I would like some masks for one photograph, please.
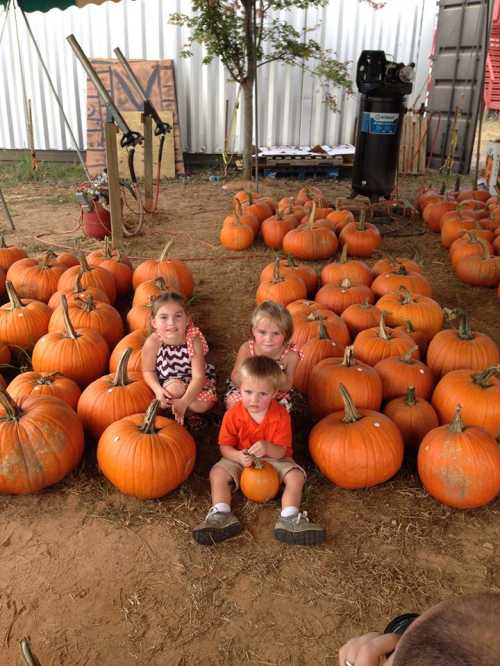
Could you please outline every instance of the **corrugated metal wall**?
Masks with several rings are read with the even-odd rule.
[[[89,58],[113,57],[112,49],[118,45],[129,59],[170,58],[175,60],[179,112],[184,151],[219,153],[223,147],[226,98],[233,105],[237,89],[218,62],[206,66],[201,63],[203,52],[197,47],[191,59],[181,59],[178,54],[188,35],[187,31],[168,24],[169,14],[175,11],[189,12],[189,0],[123,0],[118,4],[110,3],[26,15],[80,147],[86,146],[85,74],[64,37],[73,32]],[[419,96],[421,102],[425,93],[432,36],[436,12],[436,0],[389,0],[385,8],[375,11],[366,4],[351,0],[331,0],[326,8],[282,13],[298,30],[306,26],[314,29],[311,33],[324,47],[332,49],[338,59],[349,61],[354,75],[357,59],[362,49],[382,49],[396,60],[417,63],[417,76],[411,103]],[[331,113],[322,101],[322,91],[318,82],[302,70],[274,63],[259,69],[259,144],[264,145],[289,144],[330,144],[352,142],[358,96],[339,95],[339,113]],[[23,148],[27,146],[22,71],[24,75],[27,98],[32,99],[35,145],[39,149],[73,149],[71,139],[64,125],[61,112],[50,89],[21,15],[10,11],[0,49],[0,67],[4,75],[0,82],[0,148]],[[239,125],[236,125],[235,148],[239,149]],[[0,16],[0,27],[4,22],[4,12]],[[21,59],[16,35],[20,41]]]

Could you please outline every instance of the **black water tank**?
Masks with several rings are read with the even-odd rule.
[[[375,201],[381,196],[389,198],[394,188],[398,160],[401,131],[405,109],[404,104],[405,96],[411,92],[412,85],[410,79],[413,65],[406,66],[401,63],[387,62],[384,51],[363,51],[358,62],[356,81],[361,94],[358,118],[358,128],[352,178],[352,193],[364,195]]]

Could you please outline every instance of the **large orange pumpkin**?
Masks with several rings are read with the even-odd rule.
[[[431,430],[424,438],[418,452],[418,472],[423,485],[429,494],[441,503],[454,508],[464,509],[480,507],[492,501],[500,490],[500,449],[491,435],[481,428],[474,426],[464,426],[460,414],[460,407],[457,407],[455,415],[451,423]]]
[[[432,297],[432,287],[426,278],[419,273],[414,273],[408,272],[402,265],[397,271],[379,274],[370,286],[374,293],[380,297],[389,292],[396,291],[402,287],[414,294],[420,294],[428,297]]]
[[[253,502],[264,503],[270,501],[277,495],[280,484],[279,476],[276,470],[269,462],[260,460],[259,458],[254,457],[254,461],[252,466],[243,469],[240,479],[240,487],[244,495]]]
[[[351,256],[364,257],[370,257],[376,249],[381,245],[382,239],[380,232],[374,224],[367,223],[365,218],[366,212],[362,210],[358,221],[349,223],[340,231],[339,239],[342,245],[348,244],[348,253]]]
[[[27,254],[25,250],[14,246],[7,246],[3,235],[0,235],[0,266],[3,270],[7,271],[13,263],[20,259],[27,258]]]
[[[0,390],[1,415],[0,416],[0,448],[1,454],[0,477],[0,494],[26,494],[36,492],[61,480],[77,466],[81,458],[84,447],[83,428],[77,416],[67,403],[57,398],[48,396],[35,397],[31,396],[22,401],[19,405],[4,391]]]
[[[354,337],[362,330],[374,327],[380,322],[381,310],[376,306],[370,303],[367,298],[363,303],[355,303],[349,306],[342,312],[341,317],[346,323],[350,332]]]
[[[354,355],[363,362],[373,366],[383,359],[392,356],[400,356],[414,347],[414,340],[406,333],[402,330],[393,328],[392,329],[385,326],[384,312],[382,310],[379,326],[361,331],[356,337],[353,344]],[[419,350],[418,349],[413,352],[414,358],[419,358]]]
[[[87,386],[79,399],[77,413],[85,428],[94,438],[98,439],[108,425],[126,416],[145,412],[153,397],[153,392],[143,379],[142,373],[138,372],[128,373],[128,361],[133,349],[127,348],[121,356],[116,373],[112,373],[99,378]]]
[[[455,404],[460,404],[462,408],[462,415],[466,423],[484,428],[494,437],[500,436],[500,365],[495,365],[480,372],[464,369],[455,370],[444,375],[435,388],[432,398],[432,403],[436,410],[442,424],[450,422],[453,416]]]
[[[282,276],[279,259],[276,260],[273,276],[270,280],[261,282],[258,287],[256,294],[256,303],[259,304],[267,300],[269,300],[286,305],[291,302],[300,299],[305,299],[307,295],[307,289],[304,282],[301,277],[292,273],[288,273]]]
[[[60,306],[61,302],[61,295],[64,293],[70,306],[80,299],[84,299],[90,296],[97,301],[101,301],[106,303],[110,303],[108,295],[101,289],[97,287],[91,286],[84,287],[81,282],[82,271],[76,277],[74,286],[71,290],[59,291],[59,290],[53,293],[48,302],[48,306],[53,310]]]
[[[112,374],[117,371],[118,363],[123,353],[129,346],[132,350],[128,363],[128,368],[130,372],[141,372],[142,362],[142,348],[148,335],[147,329],[136,329],[122,338],[113,350],[109,360],[109,369]]]
[[[140,283],[160,277],[163,277],[170,289],[174,289],[181,292],[186,298],[190,298],[193,292],[194,284],[192,273],[188,266],[183,261],[176,259],[169,259],[168,254],[174,241],[169,241],[162,250],[158,260],[148,259],[138,265],[133,274],[133,288],[135,289]]]
[[[326,308],[322,308],[314,310],[309,314],[305,313],[300,313],[292,315],[293,321],[293,333],[291,341],[301,348],[310,340],[319,338],[321,326],[324,326],[330,338],[343,348],[350,342],[349,332],[346,325],[340,317],[333,312]]]
[[[329,258],[335,254],[338,246],[338,241],[334,232],[320,223],[314,221],[315,206],[313,205],[309,220],[306,224],[302,224],[288,232],[283,239],[283,251],[298,259],[311,260],[320,260]]]
[[[89,329],[74,329],[69,318],[66,298],[63,294],[61,298],[64,310],[65,328],[63,332],[56,332],[48,333],[38,340],[33,350],[32,359],[33,370],[37,372],[59,372],[69,377],[83,387],[98,377],[102,375],[106,367],[109,355],[109,349],[107,343],[100,333]]]
[[[309,437],[309,449],[311,457],[322,473],[331,481],[341,488],[353,489],[370,487],[384,482],[394,476],[400,468],[403,460],[404,446],[402,436],[396,425],[385,415],[375,411],[356,409],[346,388],[341,383],[339,387],[344,403],[344,411],[328,415],[313,427]]]
[[[323,285],[318,291],[314,299],[323,307],[329,308],[340,316],[349,306],[366,302],[373,303],[375,299],[374,293],[372,292],[371,288],[364,284],[359,284],[353,283],[349,278],[345,278],[338,283],[329,282]]]
[[[324,266],[321,272],[321,282],[323,285],[330,282],[338,283],[347,278],[355,284],[363,284],[369,287],[372,282],[374,277],[368,265],[363,261],[355,259],[348,259],[348,245],[346,242],[343,246],[341,255],[338,261],[329,263]]]
[[[196,455],[196,446],[192,437],[184,427],[172,420],[156,415],[159,405],[159,400],[153,400],[146,413],[128,416],[108,426],[99,439],[97,450],[97,458],[99,466],[104,476],[123,493],[145,499],[162,497],[173,490],[189,477],[194,467]]]
[[[63,292],[70,291],[75,287],[76,281],[79,277],[82,286],[86,288],[91,287],[97,288],[105,292],[111,304],[115,302],[116,298],[116,282],[114,276],[107,270],[98,266],[90,267],[84,255],[80,253],[80,265],[71,267],[66,270],[60,278],[57,285],[57,290]]]

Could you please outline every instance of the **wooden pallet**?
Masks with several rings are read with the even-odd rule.
[[[176,98],[174,64],[173,60],[130,60],[134,72],[157,110],[162,116],[162,111],[171,111],[173,120],[174,155],[165,154],[163,160],[174,160],[173,164],[165,164],[166,171],[177,175],[184,175],[184,167]],[[106,119],[106,108],[102,103],[92,82],[88,79],[87,86],[87,141],[86,164],[91,176],[99,175],[106,166],[104,132],[104,123]],[[120,112],[141,112],[143,104],[138,101],[122,68],[116,59],[102,60],[91,60],[93,65]],[[119,148],[119,153],[125,152]]]
[[[424,175],[426,166],[426,149],[427,145],[428,119],[421,114],[410,111],[405,114],[403,122],[399,153],[399,163],[398,170],[400,175]]]

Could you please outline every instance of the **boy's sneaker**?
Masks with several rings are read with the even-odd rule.
[[[193,529],[193,537],[196,542],[202,545],[212,545],[239,534],[242,529],[241,524],[232,512],[219,512],[213,506],[209,511],[204,521]]]
[[[274,536],[277,540],[288,544],[309,545],[317,545],[323,543],[325,539],[325,530],[320,526],[309,521],[306,512],[300,512],[289,517],[282,517],[281,515],[275,525],[273,532]]]

